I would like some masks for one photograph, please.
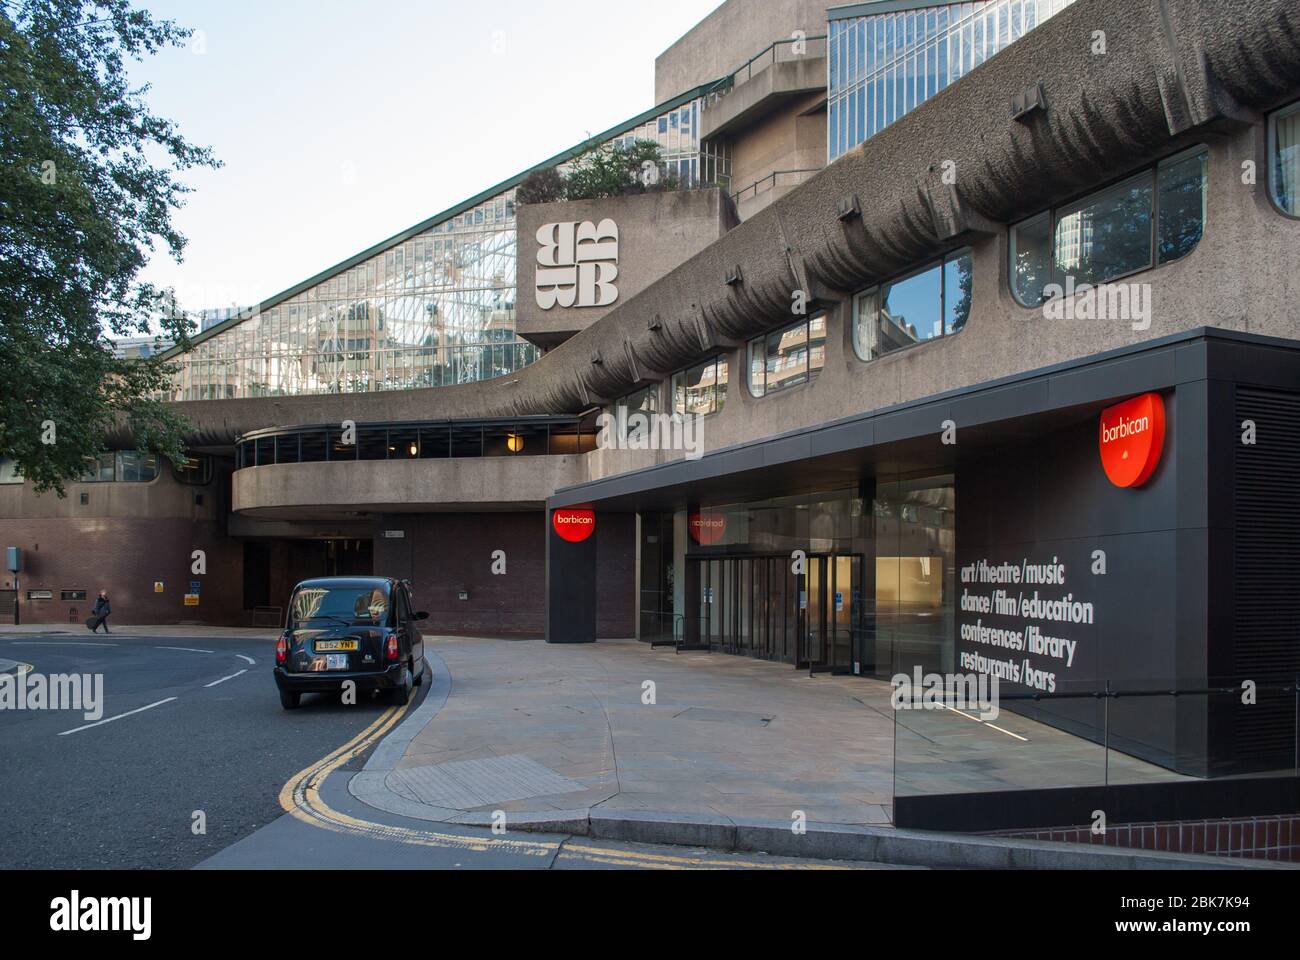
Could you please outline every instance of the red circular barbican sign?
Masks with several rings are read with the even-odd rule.
[[[563,539],[571,543],[580,543],[589,539],[595,533],[596,517],[594,511],[578,509],[561,509],[553,512],[552,522],[555,532]]]
[[[1163,399],[1158,393],[1148,393],[1103,410],[1100,427],[1100,450],[1102,463],[1107,476],[1115,486],[1126,489],[1141,487],[1151,478],[1162,456],[1166,429],[1165,409]]]
[[[725,514],[707,512],[691,514],[688,521],[688,528],[693,539],[698,543],[704,546],[715,545],[725,537],[727,524]]]

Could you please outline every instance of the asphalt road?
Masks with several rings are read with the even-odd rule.
[[[387,869],[797,869],[829,865],[760,855],[598,841],[560,835],[516,834],[494,837],[486,830],[406,819],[371,808],[348,794],[347,782],[403,713],[394,716],[385,700],[364,698],[354,707],[323,695],[307,695],[296,712],[281,709],[272,677],[273,647],[265,640],[72,635],[0,636],[0,658],[30,665],[36,674],[103,674],[103,715],[87,719],[80,711],[0,709],[0,869]],[[310,801],[285,814],[280,794],[304,782],[312,787]],[[427,682],[411,701],[413,711],[430,688]],[[205,817],[204,833],[192,829],[198,812]]]
[[[172,698],[170,702],[71,734],[88,723],[80,712],[0,710],[0,868],[189,868],[282,816],[278,793],[290,776],[358,734],[384,711],[384,703],[364,700],[351,708],[321,695],[305,696],[299,712],[282,710],[272,677],[273,649],[265,640],[135,638],[115,635],[0,637],[0,657],[30,664],[38,674],[103,673],[105,720]],[[206,834],[196,835],[192,830],[196,810],[206,815]]]

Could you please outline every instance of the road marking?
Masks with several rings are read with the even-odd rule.
[[[245,669],[235,674],[230,675],[205,685],[205,688],[211,688],[249,672]]]
[[[190,652],[204,654],[214,654],[216,651],[198,649],[166,646],[160,646],[155,649],[185,652]]]
[[[59,736],[64,736],[79,732],[103,725],[165,704],[176,700],[176,697],[171,697],[152,704],[122,714],[80,727],[60,733]]]
[[[13,641],[13,645],[55,646],[109,647],[116,647],[119,645],[114,643],[76,642],[66,641]]]
[[[236,656],[246,661],[251,665],[255,665],[256,661],[252,658],[248,656],[241,654],[237,654]]]
[[[723,868],[730,869],[845,869],[841,866],[821,864],[775,864],[744,860],[726,860],[611,849],[592,846],[562,847],[562,843],[491,837],[468,836],[394,826],[363,820],[334,810],[320,796],[320,786],[331,774],[386,735],[409,709],[408,705],[390,708],[353,739],[291,778],[282,788],[279,798],[281,808],[304,823],[329,831],[406,844],[478,852],[503,852],[526,856],[548,857],[557,854],[566,859],[584,859],[606,865],[670,870]]]
[[[989,727],[1022,742],[1029,742],[1029,739],[1025,737],[1008,730],[951,706],[945,704],[939,703],[940,709],[946,709],[978,724]]]

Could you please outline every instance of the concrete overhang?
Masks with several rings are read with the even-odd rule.
[[[723,95],[706,102],[701,112],[701,140],[708,140],[727,135],[733,135],[781,108],[788,100],[820,91],[825,94],[827,79],[827,57],[811,56],[771,64],[744,82],[735,85]]]
[[[586,476],[583,456],[537,456],[533,457],[395,461],[364,461],[281,464],[243,469],[232,474],[233,513],[254,519],[288,521],[356,521],[373,514],[388,514],[473,511],[482,512],[542,509],[547,499],[559,488],[582,482]]]
[[[921,400],[715,451],[695,461],[678,460],[577,485],[557,492],[547,504],[552,509],[582,505],[614,512],[678,510],[690,506],[844,488],[876,478],[946,473],[1016,443],[1038,438],[1093,417],[1113,402],[1148,391],[1162,391],[1209,378],[1236,377],[1280,390],[1293,383],[1300,369],[1300,347],[1297,342],[1209,328],[1202,328]],[[944,423],[957,426],[957,443],[943,443]]]

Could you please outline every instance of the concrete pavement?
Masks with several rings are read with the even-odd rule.
[[[502,820],[507,828],[649,843],[676,843],[792,856],[944,866],[1123,868],[1184,865],[1229,868],[1245,864],[1138,851],[895,830],[890,823],[893,790],[932,788],[943,779],[948,793],[1027,783],[1042,783],[1049,757],[1073,774],[1100,758],[1094,746],[1021,717],[1005,715],[992,730],[953,711],[902,717],[896,729],[889,684],[858,678],[812,677],[783,665],[708,653],[678,654],[629,641],[575,647],[489,639],[427,638],[433,685],[420,707],[381,743],[348,789],[365,804],[403,818],[480,827]],[[1135,761],[1122,768],[1131,779],[1165,779],[1169,772]]]

